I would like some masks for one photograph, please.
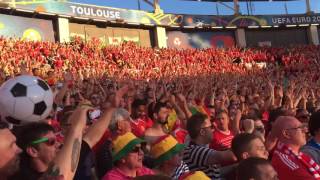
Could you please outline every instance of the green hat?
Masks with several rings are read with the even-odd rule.
[[[177,140],[172,136],[171,135],[167,135],[158,139],[152,146],[150,151],[151,155],[155,160],[155,163],[158,165],[164,162],[165,161],[170,159],[183,150],[185,146],[184,144],[179,144]]]
[[[137,144],[140,144],[145,141],[136,137],[133,133],[129,132],[125,134],[117,137],[116,139],[112,141],[113,147],[112,154],[113,160],[112,160],[113,162],[117,161],[121,159],[127,155],[135,148]]]

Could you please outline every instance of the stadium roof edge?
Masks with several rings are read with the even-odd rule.
[[[182,1],[191,1],[206,2],[233,2],[233,0],[179,0]],[[271,2],[273,1],[278,2],[283,1],[281,2],[292,1],[298,1],[296,0],[271,0]],[[251,0],[249,1],[264,2],[269,1],[270,3],[270,0]],[[240,2],[246,2],[249,0],[237,0]]]
[[[154,13],[153,11],[141,10],[134,9],[122,8],[106,6],[92,4],[73,2],[66,2],[68,3],[77,6],[89,7],[96,8],[106,8],[111,9],[117,11],[117,10],[122,11],[140,12],[149,13]],[[235,14],[221,15],[207,14],[209,15],[197,14],[187,14],[183,13],[163,12],[161,14],[181,15],[201,16],[234,16],[241,15],[245,16],[247,15],[243,14],[240,13],[236,15]],[[28,11],[30,7],[25,8],[23,7],[15,7],[11,5],[13,4],[6,2],[0,2],[0,8],[5,9],[19,9],[23,10]],[[216,2],[233,2],[233,0],[179,0],[182,1],[197,1]],[[237,0],[242,2],[249,1],[271,1],[269,0]],[[42,12],[44,13],[59,15],[66,15],[64,14],[48,12]],[[297,0],[270,0],[273,1],[279,1],[277,2],[284,1],[299,1]],[[289,15],[299,15],[308,14],[306,13],[299,13],[295,14],[286,14]],[[248,15],[251,16],[263,16],[266,14],[256,14],[254,15]],[[38,11],[35,9],[32,10],[38,13],[39,13],[43,11]],[[276,15],[285,15],[283,14],[273,14]],[[65,2],[57,2],[60,3],[67,3]],[[29,5],[33,5],[31,4],[26,4]],[[20,4],[23,5],[25,4]]]
[[[151,13],[144,11],[98,6],[83,4],[53,2],[55,6],[48,6],[48,9],[44,10],[39,9],[33,6],[25,5],[20,5],[15,7],[9,6],[0,6],[0,9],[12,12],[22,12],[35,15],[44,15],[53,17],[56,16],[71,19],[106,23],[123,24],[131,26],[140,26],[144,25],[147,26],[172,27],[192,29],[192,27],[199,28],[217,28],[221,27],[225,28],[230,27],[247,28],[248,26],[261,27],[267,27],[271,26],[273,27],[285,25],[314,24],[320,24],[320,14],[313,13],[307,14],[295,14],[285,15],[281,14],[269,15],[240,15],[242,14],[234,15],[200,15],[170,14],[161,12],[159,13]]]

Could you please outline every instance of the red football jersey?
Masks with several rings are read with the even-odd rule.
[[[132,133],[138,137],[143,137],[146,129],[150,128],[151,126],[152,128],[153,122],[152,120],[148,118],[144,119],[139,118],[137,119],[136,119],[132,121],[131,122]]]
[[[222,151],[230,148],[231,146],[232,138],[233,140],[234,136],[230,131],[226,133],[219,130],[215,130],[214,132],[213,130],[213,139],[211,143],[210,144],[210,148],[211,148],[218,151]]]
[[[280,152],[276,153],[273,153],[272,161],[272,165],[277,172],[278,174],[279,180],[308,180],[315,179],[313,176],[303,164],[301,164],[297,158]]]

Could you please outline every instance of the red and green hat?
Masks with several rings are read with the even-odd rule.
[[[123,135],[118,136],[115,140],[112,141],[113,148],[112,152],[113,162],[117,161],[121,159],[130,153],[136,146],[137,145],[143,143],[141,142],[145,142],[143,140],[136,137],[133,133],[129,132],[128,132]]]
[[[179,144],[177,140],[172,136],[170,135],[165,135],[167,136],[160,137],[152,146],[150,152],[151,156],[155,159],[155,163],[158,165],[164,162],[165,161],[170,159],[183,150],[185,146],[184,144]]]
[[[193,171],[195,172],[190,172],[183,175],[178,179],[180,180],[210,180],[212,179],[208,177],[204,172],[200,171]]]

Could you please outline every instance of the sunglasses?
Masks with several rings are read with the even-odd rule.
[[[45,138],[41,138],[37,140],[31,142],[31,145],[35,145],[39,144],[44,143],[48,146],[52,146],[56,144],[56,142],[57,142],[55,138],[49,138],[43,137]]]
[[[134,147],[131,151],[131,153],[138,153],[143,149],[141,147],[138,146]]]
[[[301,126],[293,128],[289,128],[285,130],[298,130],[299,129],[307,131],[308,130],[308,126],[306,125],[301,125]]]

